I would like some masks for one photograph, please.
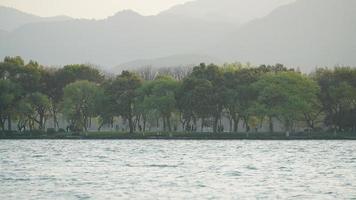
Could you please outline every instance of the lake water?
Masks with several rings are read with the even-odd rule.
[[[20,140],[16,141],[2,140],[0,144],[0,199],[151,199],[284,199],[356,199],[356,141],[166,141],[144,140],[140,141],[122,140],[73,141],[49,140]]]

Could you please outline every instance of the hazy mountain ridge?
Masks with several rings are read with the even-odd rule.
[[[144,67],[154,67],[158,68],[165,67],[175,67],[184,66],[182,67],[190,66],[194,66],[198,65],[202,62],[210,63],[214,63],[218,64],[223,62],[220,59],[213,57],[205,55],[191,54],[183,54],[181,55],[175,55],[164,57],[157,58],[153,59],[142,59],[136,60],[121,64],[116,67],[112,68],[111,71],[119,73],[121,70],[128,69]]]
[[[266,17],[252,22],[236,30],[229,38],[219,44],[225,47],[225,51],[217,53],[226,59],[237,59],[243,61],[250,61],[254,63],[269,63],[280,62],[295,66],[300,66],[305,69],[309,68],[313,68],[317,65],[322,66],[332,66],[336,64],[347,65],[355,65],[356,61],[356,42],[356,1],[350,0],[298,0],[297,2],[280,7]]]
[[[216,20],[208,20],[193,16],[173,14],[175,9],[194,5],[206,1],[206,4],[222,2],[211,0],[200,0],[179,6],[155,16],[143,16],[131,10],[122,11],[104,20],[92,20],[76,19],[52,22],[43,22],[26,24],[8,33],[0,30],[0,57],[11,55],[20,55],[27,59],[36,59],[42,63],[58,65],[73,63],[83,63],[88,62],[108,66],[116,66],[121,62],[120,66],[157,65],[161,62],[167,65],[172,66],[177,64],[177,58],[181,58],[181,65],[193,62],[208,62],[209,58],[225,61],[238,61],[245,62],[249,61],[255,64],[273,64],[278,62],[293,66],[300,66],[304,69],[327,65],[332,66],[336,64],[355,65],[356,61],[356,38],[356,1],[350,0],[298,0],[293,3],[279,7],[265,17],[254,20],[241,26],[237,21],[234,26],[229,20],[223,23]],[[222,0],[230,7],[237,2],[246,2],[246,0]],[[259,1],[253,0],[249,3],[263,2],[267,4],[279,0],[267,0]],[[183,55],[196,55],[195,60],[190,56],[180,56]],[[230,13],[226,9],[220,12]],[[278,2],[287,2],[282,0]]]
[[[212,21],[229,23],[237,25],[243,24],[257,18],[263,17],[268,14],[274,9],[279,6],[293,2],[294,0],[231,0],[197,0],[195,1],[190,1],[186,3],[175,6],[167,10],[162,12],[160,15],[164,16],[171,15],[183,16],[193,18],[201,19],[207,21]]]
[[[65,16],[44,17],[41,17],[23,12],[20,11],[9,7],[0,6],[0,29],[8,31],[11,31],[22,26],[23,25],[33,23],[44,22],[48,22],[63,21],[72,19],[71,17]]]
[[[3,41],[1,46],[5,47],[9,47],[0,52],[0,56],[11,55],[22,55],[26,58],[32,58],[48,64],[58,64],[78,62],[89,62],[107,65],[115,65],[133,60],[168,56],[178,54],[200,52],[205,41],[209,41],[212,38],[222,38],[223,33],[215,30],[227,27],[224,24],[205,22],[188,18],[171,16],[167,17],[153,16],[145,17],[131,11],[122,11],[107,19],[103,20],[71,20],[59,22],[30,24],[22,26],[14,31]]]

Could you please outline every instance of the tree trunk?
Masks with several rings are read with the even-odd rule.
[[[88,124],[88,117],[84,117],[84,124],[83,122],[84,127],[84,131],[87,132]]]
[[[59,123],[57,117],[57,113],[56,106],[54,105],[52,105],[53,119],[53,125],[55,130],[58,130],[59,128]]]
[[[229,118],[229,132],[232,133],[233,131],[233,119],[231,118]]]
[[[89,123],[88,127],[91,128],[92,124],[92,119],[93,118],[89,117]]]
[[[234,121],[234,125],[233,132],[236,133],[238,132],[239,119],[240,118],[236,117],[232,120]]]
[[[100,123],[99,127],[98,128],[99,133],[100,132],[102,127],[104,126],[104,123]]]
[[[248,123],[248,118],[246,117],[244,117],[244,122],[246,130],[246,132],[249,132],[250,131],[250,127]]]
[[[147,131],[146,130],[146,120],[147,119],[143,118],[143,132]]]
[[[8,131],[11,131],[12,129],[11,116],[9,113],[8,118]]]
[[[39,121],[39,128],[40,130],[44,130],[44,114],[41,113],[39,116],[40,120]]]
[[[218,128],[218,120],[219,122],[218,117],[215,116],[214,118],[213,127],[213,132],[216,133],[219,131],[217,130]]]
[[[250,132],[250,127],[247,123],[246,126],[246,132]]]
[[[163,120],[163,131],[166,131],[166,118],[164,116],[162,120]]]
[[[269,120],[269,129],[270,133],[274,133],[274,127],[273,123],[273,119],[270,115]]]
[[[197,128],[197,121],[196,117],[193,117],[193,124],[191,128],[191,132],[195,132]]]
[[[129,128],[130,134],[133,134],[134,133],[134,129],[133,120],[131,116],[130,116],[128,120],[129,122]]]
[[[170,117],[167,117],[166,120],[167,120],[168,130],[170,132],[173,130],[171,128]]]
[[[5,129],[5,118],[4,120],[1,116],[0,121],[0,126],[3,132]]]

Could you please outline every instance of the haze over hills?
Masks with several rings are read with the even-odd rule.
[[[0,6],[0,29],[3,30],[10,31],[20,27],[21,26],[26,24],[42,22],[47,22],[62,21],[69,20],[72,18],[65,16],[45,17],[41,17],[34,15],[22,12],[12,8]]]
[[[202,62],[211,63],[221,64],[222,62],[220,59],[213,57],[205,55],[189,54],[182,54],[180,55],[176,55],[170,56],[151,59],[144,59],[132,61],[125,63],[123,63],[115,67],[110,70],[111,71],[119,73],[123,70],[126,69],[145,67],[149,66],[153,66],[158,68],[165,67],[170,67],[189,66],[193,66],[198,64]]]
[[[117,66],[134,67],[152,65],[159,65],[174,66],[180,61],[181,65],[212,61],[216,62],[233,61],[251,62],[255,64],[273,64],[278,62],[300,67],[305,70],[312,69],[317,65],[325,65],[332,66],[336,64],[355,65],[356,61],[356,1],[351,0],[286,0],[199,0],[174,7],[155,16],[144,16],[129,10],[119,12],[115,15],[103,20],[91,20],[77,19],[39,22],[26,24],[10,32],[0,31],[0,57],[11,55],[20,55],[27,59],[35,59],[45,64],[61,65],[71,63],[93,63],[111,67]],[[252,6],[248,15],[243,11]],[[287,4],[273,10],[277,5]],[[0,27],[4,26],[0,17]]]
[[[290,3],[296,0],[218,0],[196,0],[172,7],[172,8],[162,12],[160,15],[164,16],[171,15],[183,16],[192,18],[196,18],[208,21],[212,21],[230,23],[237,25],[239,24],[243,24],[257,18],[263,17],[268,14],[274,9],[282,5]]]
[[[204,42],[205,43],[213,38],[223,38],[224,32],[215,30],[224,30],[227,26],[223,23],[207,22],[202,22],[201,20],[174,16],[165,17],[157,16],[150,16],[146,17],[132,11],[126,10],[104,20],[70,20],[59,22],[29,24],[17,29],[10,34],[2,41],[0,55],[2,57],[8,55],[21,55],[28,59],[32,58],[47,64],[59,64],[87,62],[96,63],[108,66],[112,66],[138,59],[148,59],[169,56],[183,53],[188,54],[194,53],[202,51]]]
[[[356,65],[356,1],[352,0],[298,0],[297,2],[288,5],[282,6],[266,17],[252,22],[238,29],[223,42],[218,42],[223,51],[216,53],[225,59],[245,61],[251,61],[255,63],[271,63],[278,62],[290,65],[299,66],[303,69],[317,66],[332,66],[336,64],[345,65]]]

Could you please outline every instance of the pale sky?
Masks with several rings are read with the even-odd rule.
[[[144,15],[151,15],[156,14],[163,10],[169,8],[174,5],[184,3],[192,0],[0,0],[0,5],[15,8],[22,11],[40,16],[47,17],[45,16],[65,15],[70,16],[76,18],[93,18],[100,19],[108,17],[121,10],[127,9],[131,9],[136,11]]]

